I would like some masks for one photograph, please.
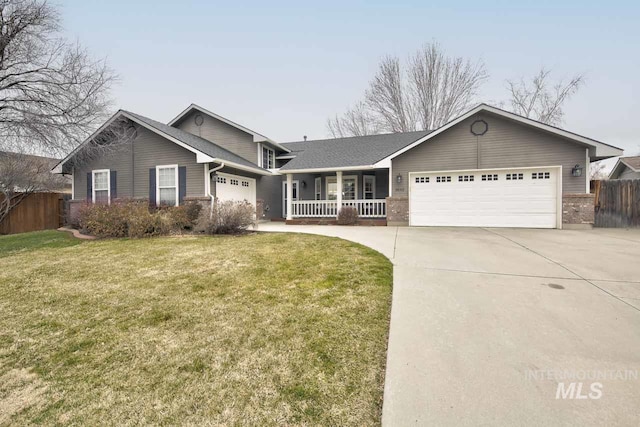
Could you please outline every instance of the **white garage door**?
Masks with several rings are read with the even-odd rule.
[[[255,206],[256,204],[256,183],[255,179],[223,173],[218,173],[216,180],[216,197],[223,202],[229,200],[240,201],[246,200]]]
[[[532,169],[451,171],[432,173],[413,173],[409,174],[410,198],[410,226],[457,226],[555,228],[557,223],[559,167]]]

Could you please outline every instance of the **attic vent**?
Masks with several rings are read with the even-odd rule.
[[[196,125],[197,126],[201,126],[203,123],[203,116],[199,114],[198,114],[194,117],[194,121]]]

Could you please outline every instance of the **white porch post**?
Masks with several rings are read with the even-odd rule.
[[[290,221],[293,217],[292,216],[292,210],[293,188],[293,177],[291,173],[287,174],[287,197],[286,210],[287,208],[286,219]]]
[[[336,174],[337,192],[336,197],[337,195],[337,200],[336,217],[338,214],[342,207],[342,198],[343,188],[342,175],[342,171],[337,171]]]

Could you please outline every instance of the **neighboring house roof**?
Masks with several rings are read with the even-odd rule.
[[[373,168],[375,164],[402,148],[427,135],[430,131],[417,131],[413,132],[372,135],[320,140],[292,142],[283,144],[296,156],[280,169],[284,172],[305,171],[322,171],[347,170],[367,168]]]
[[[183,147],[196,154],[197,163],[222,162],[231,167],[263,175],[271,175],[271,172],[258,166],[239,156],[205,139],[179,129],[134,113],[123,110],[119,110],[102,126],[74,150],[64,159],[59,162],[52,170],[57,173],[62,173],[62,166],[83,146],[91,140],[111,123],[120,117],[125,117]]]
[[[629,168],[634,172],[640,172],[640,156],[632,156],[628,157],[620,157],[611,172],[609,176],[610,179],[615,179],[623,172],[625,168]]]
[[[60,161],[60,159],[56,158],[12,152],[0,151],[0,163],[5,159],[11,162],[11,158],[21,162],[24,160],[28,163],[32,162],[42,162],[42,167],[47,167],[52,168],[56,166]],[[72,185],[71,178],[65,177],[63,186],[57,190],[70,190]],[[20,163],[21,167],[24,163]],[[25,167],[29,167],[26,164]]]
[[[288,152],[289,150],[279,143],[267,137],[219,115],[195,104],[192,104],[184,110],[167,124],[170,126],[174,126],[184,117],[192,111],[195,110],[221,121],[231,126],[250,134],[254,137],[254,142],[267,142],[284,151]]]
[[[486,112],[500,116],[568,139],[589,148],[589,157],[594,160],[598,160],[623,155],[623,149],[603,143],[599,141],[540,122],[485,104],[481,104],[466,113],[453,120],[414,142],[402,148],[380,162],[377,166],[384,167],[392,159],[422,143],[436,136],[472,116],[481,112]]]

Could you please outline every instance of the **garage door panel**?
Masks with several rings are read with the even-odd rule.
[[[557,168],[542,168],[525,170],[470,171],[410,174],[410,225],[441,226],[529,227],[540,228],[552,228],[556,227],[557,209]],[[442,177],[451,176],[449,181]]]
[[[254,205],[256,205],[256,183],[254,179],[241,176],[223,173],[218,173],[216,181],[216,197],[222,201],[241,201],[245,200]]]

